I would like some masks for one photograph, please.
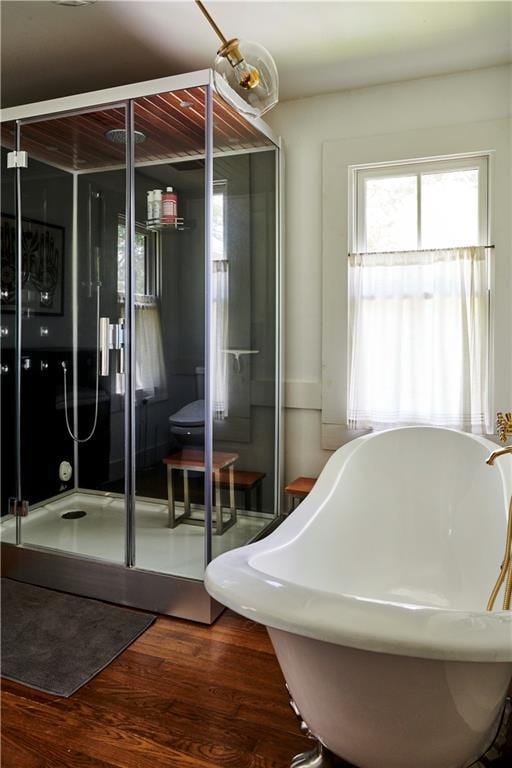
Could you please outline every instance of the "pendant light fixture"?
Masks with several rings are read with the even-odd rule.
[[[262,45],[236,38],[227,39],[217,25],[201,0],[194,0],[222,43],[214,63],[214,81],[216,90],[222,98],[242,113],[254,117],[259,117],[276,105],[278,101],[278,71],[271,55]]]

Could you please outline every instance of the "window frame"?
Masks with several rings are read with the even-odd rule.
[[[349,246],[351,252],[367,253],[366,236],[366,221],[364,200],[365,180],[372,178],[407,176],[416,176],[417,190],[417,200],[416,217],[418,250],[422,250],[421,235],[421,175],[431,173],[464,170],[479,170],[479,191],[478,242],[470,244],[483,246],[489,244],[489,155],[482,153],[447,156],[440,158],[427,158],[420,160],[405,160],[392,163],[381,163],[360,165],[351,167],[350,185],[351,189],[349,196],[350,208]]]

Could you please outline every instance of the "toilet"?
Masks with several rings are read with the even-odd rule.
[[[205,369],[201,366],[196,366],[195,371],[196,389],[197,399],[185,405],[169,417],[169,425],[171,434],[183,445],[203,444],[204,440],[205,407],[204,396],[204,377]]]

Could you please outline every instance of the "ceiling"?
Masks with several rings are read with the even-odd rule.
[[[245,2],[205,2],[227,36],[240,36],[263,43],[273,54],[279,69],[282,101],[332,91],[498,65],[512,61],[512,3],[487,1],[395,2],[315,2],[250,0]],[[177,1],[101,0],[87,7],[66,7],[43,0],[1,0],[2,106],[11,106],[209,67],[217,47],[217,39],[192,0]]]

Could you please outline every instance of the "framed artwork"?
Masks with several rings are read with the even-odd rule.
[[[65,228],[60,226],[22,218],[22,298],[23,308],[35,314],[46,315],[62,315],[64,311],[64,266]],[[1,308],[3,312],[11,312],[15,311],[16,267],[16,220],[13,215],[1,213]]]

